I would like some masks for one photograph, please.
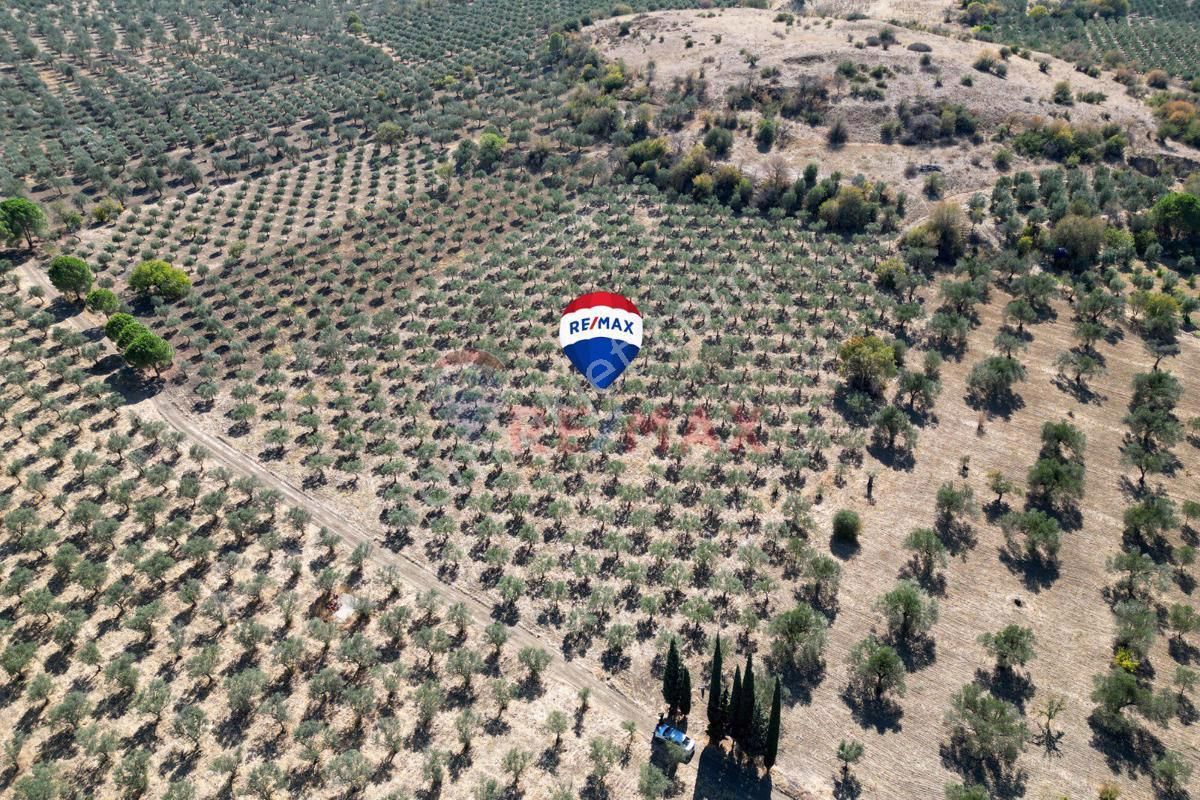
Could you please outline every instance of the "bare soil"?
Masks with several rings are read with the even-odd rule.
[[[998,175],[992,156],[1004,146],[991,138],[1004,127],[1016,133],[1033,120],[1061,117],[1076,125],[1094,126],[1113,121],[1128,129],[1133,153],[1171,152],[1150,139],[1157,127],[1150,109],[1109,76],[1090,78],[1068,63],[1048,56],[1009,57],[1005,79],[979,71],[972,66],[982,52],[999,50],[983,43],[897,27],[872,19],[854,21],[800,17],[792,27],[775,21],[775,11],[735,8],[718,11],[661,11],[600,23],[592,31],[593,40],[607,58],[620,61],[644,79],[653,63],[654,85],[661,93],[675,80],[697,75],[708,82],[708,109],[723,110],[726,89],[747,82],[763,83],[762,70],[777,67],[779,85],[787,87],[805,75],[827,82],[834,105],[822,124],[812,128],[801,121],[784,121],[785,142],[766,153],[759,150],[751,137],[758,112],[741,112],[750,127],[738,133],[729,161],[754,174],[762,174],[774,159],[782,158],[794,175],[814,161],[824,174],[837,170],[848,176],[860,173],[907,192],[919,214],[926,203],[922,190],[925,177],[910,168],[928,164],[940,167],[947,196],[988,190]],[[881,143],[880,125],[896,118],[895,107],[900,100],[920,97],[963,105],[980,121],[979,141],[913,146]],[[866,72],[880,65],[891,71],[881,102],[852,97],[845,83],[834,80],[838,64],[850,60]],[[1102,92],[1108,99],[1098,104],[1056,105],[1051,99],[1056,82],[1067,80],[1076,92]],[[702,114],[670,139],[683,149],[703,137]],[[828,128],[839,117],[848,125],[849,139],[842,147],[829,147]],[[887,48],[865,44],[887,27],[899,41]],[[920,66],[921,53],[907,49],[916,42],[930,46],[931,66]],[[1016,157],[1011,169],[1031,167],[1031,163]],[[1040,72],[1038,60],[1049,62],[1048,72]],[[959,83],[964,76],[971,76],[972,87]],[[745,55],[757,57],[752,68]],[[628,36],[619,32],[627,24]]]
[[[1092,709],[1090,676],[1105,671],[1111,656],[1113,618],[1100,591],[1112,582],[1104,561],[1120,551],[1122,510],[1130,501],[1130,471],[1121,468],[1119,451],[1133,375],[1149,368],[1136,335],[1101,348],[1109,371],[1094,383],[1095,399],[1084,403],[1057,387],[1054,356],[1073,345],[1069,309],[1060,305],[1058,319],[1035,326],[1028,353],[1022,356],[1029,380],[1017,387],[1024,405],[1009,416],[985,418],[979,434],[980,414],[965,403],[965,376],[972,364],[989,352],[1006,297],[997,291],[970,340],[970,350],[960,363],[947,362],[943,370],[944,388],[936,407],[937,423],[921,431],[912,470],[879,468],[871,503],[864,498],[864,476],[858,475],[819,508],[826,519],[843,506],[860,511],[866,531],[861,550],[844,564],[838,615],[830,631],[829,676],[814,693],[811,705],[795,706],[784,722],[788,770],[810,777],[812,788],[826,798],[836,765],[832,752],[841,738],[857,738],[866,745],[866,755],[857,771],[867,798],[939,797],[942,785],[955,778],[940,756],[942,718],[954,692],[991,666],[977,636],[1013,623],[1034,628],[1038,652],[1028,671],[1034,691],[1025,704],[1033,728],[1034,712],[1051,693],[1066,696],[1068,706],[1055,725],[1065,732],[1058,753],[1046,757],[1033,745],[1018,763],[1026,773],[1024,797],[1094,797],[1098,786],[1108,780],[1121,786],[1121,797],[1144,798],[1154,796],[1146,775],[1097,751],[1087,718]],[[995,498],[986,491],[986,472],[996,469],[1021,482],[1036,457],[1043,422],[1067,418],[1087,435],[1087,474],[1080,529],[1064,534],[1060,573],[1052,582],[1011,569],[999,558],[1005,542],[999,528],[982,516],[973,526],[976,544],[948,565],[939,621],[932,630],[937,652],[933,665],[910,674],[901,716],[891,728],[861,728],[838,695],[846,683],[843,654],[881,620],[871,604],[908,562],[901,542],[912,528],[934,524],[934,494],[943,481],[960,481],[960,458],[970,457],[967,481],[984,504]],[[1184,420],[1200,413],[1200,374],[1187,366],[1200,360],[1200,340],[1189,336],[1179,357],[1165,364],[1186,387],[1178,415]],[[1177,502],[1200,495],[1200,451],[1191,444],[1176,447],[1184,466],[1161,486]],[[1194,764],[1200,756],[1200,741],[1194,729],[1173,722],[1169,730],[1151,729],[1167,747],[1179,750]],[[1174,663],[1161,635],[1150,657],[1160,672],[1159,687],[1167,687]],[[1194,596],[1173,585],[1162,602],[1195,602]]]

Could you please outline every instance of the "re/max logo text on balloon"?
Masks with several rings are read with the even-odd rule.
[[[634,334],[634,322],[630,320],[613,319],[606,316],[597,316],[587,320],[573,320],[568,323],[568,333],[573,334],[595,330],[612,330],[630,334]]]

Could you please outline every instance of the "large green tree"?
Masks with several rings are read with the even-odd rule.
[[[1096,264],[1103,241],[1106,225],[1102,218],[1070,214],[1066,214],[1053,228],[1048,239],[1048,244],[1056,254],[1061,254],[1072,269],[1086,269]]]
[[[1105,674],[1093,676],[1093,690],[1091,698],[1097,705],[1096,711],[1097,719],[1106,727],[1116,730],[1127,730],[1133,723],[1125,714],[1126,709],[1133,709],[1144,718],[1164,727],[1175,714],[1178,705],[1175,697],[1167,688],[1156,693],[1136,676],[1122,669],[1114,668]]]
[[[161,260],[149,260],[136,265],[129,279],[130,287],[140,294],[157,293],[167,300],[178,300],[190,292],[191,282],[186,273]]]
[[[1164,195],[1155,203],[1152,211],[1154,222],[1161,237],[1168,239],[1180,239],[1200,236],[1200,197],[1193,194],[1182,192],[1172,192]]]
[[[15,197],[0,201],[0,236],[13,243],[24,241],[31,252],[34,248],[33,239],[45,232],[47,224],[45,213],[39,205],[25,198]]]
[[[985,633],[980,635],[978,640],[995,659],[998,669],[1010,670],[1015,666],[1022,666],[1034,657],[1035,638],[1031,628],[1011,624],[995,633]]]
[[[745,670],[742,674],[738,706],[732,709],[732,734],[735,741],[745,750],[749,750],[751,745],[754,732],[754,721],[757,698],[755,687],[755,678],[753,668],[753,654],[749,653],[747,657]]]
[[[92,273],[86,262],[77,257],[61,255],[52,259],[48,265],[47,274],[53,286],[62,293],[70,293],[78,300],[91,289],[93,278]]]
[[[147,331],[139,334],[131,340],[124,350],[123,356],[128,364],[136,369],[152,368],[156,375],[160,374],[162,369],[171,365],[174,355],[174,350],[166,341],[154,334]]]
[[[872,417],[871,422],[873,427],[872,434],[876,443],[893,451],[896,447],[898,437],[903,451],[911,451],[916,444],[917,432],[905,413],[895,405],[888,405],[881,409]]]
[[[980,402],[992,402],[1001,401],[1007,398],[1016,382],[1025,380],[1026,374],[1025,368],[1015,357],[1002,355],[992,355],[973,365],[967,379],[967,385],[970,396]]]
[[[879,701],[890,691],[902,696],[905,691],[905,676],[906,670],[903,662],[892,646],[881,643],[873,636],[868,636],[853,647],[848,655],[848,662],[851,668],[851,689],[861,693],[869,693],[874,700]]]
[[[1058,521],[1041,510],[1033,509],[1023,512],[1010,512],[1001,518],[1001,527],[1005,535],[1007,543],[1014,553],[1033,561],[1052,562],[1056,559],[1061,543],[1061,533]]]
[[[675,640],[671,640],[665,662],[663,675],[662,694],[669,708],[669,715],[674,716],[678,713],[686,715],[690,712],[691,702],[691,682],[690,673],[680,660]]]
[[[103,313],[106,317],[110,317],[120,309],[121,305],[120,301],[116,294],[107,288],[97,288],[90,291],[85,300],[85,307],[90,311]]]
[[[880,597],[875,607],[885,616],[890,634],[902,641],[924,633],[936,622],[938,614],[937,604],[935,600],[927,595],[915,582],[906,579],[897,582],[894,588]]]
[[[853,336],[840,347],[838,354],[840,372],[851,387],[875,394],[881,392],[885,383],[896,373],[895,349],[877,336],[869,336]]]

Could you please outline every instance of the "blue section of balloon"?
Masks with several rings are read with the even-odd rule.
[[[600,336],[582,340],[564,347],[564,352],[570,361],[585,377],[594,386],[599,389],[606,389],[618,378],[639,352],[639,348],[629,343],[608,337]]]

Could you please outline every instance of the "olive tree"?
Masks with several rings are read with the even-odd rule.
[[[868,695],[876,701],[881,701],[889,692],[902,696],[905,692],[905,677],[906,671],[903,661],[892,647],[882,643],[872,635],[858,642],[850,651],[848,661],[851,669],[850,680],[850,689],[854,692]]]
[[[1056,519],[1039,510],[1034,509],[1024,512],[1010,512],[1001,518],[1001,527],[1005,535],[1007,544],[1011,551],[1021,557],[1046,563],[1050,563],[1056,560],[1061,542],[1060,526]]]
[[[770,631],[773,637],[772,654],[779,664],[804,668],[811,668],[819,663],[826,639],[826,631],[828,624],[826,617],[806,603],[799,603],[792,609],[782,613],[771,622]]]
[[[1019,711],[1013,704],[995,697],[978,684],[970,683],[965,685],[954,697],[946,719],[951,735],[952,745],[968,757],[983,763],[1011,765],[1025,748],[1030,736],[1028,729]]]
[[[979,636],[978,641],[996,661],[997,669],[1010,670],[1015,666],[1023,666],[1035,656],[1034,646],[1036,641],[1032,629],[1012,624],[995,633],[984,633]]]
[[[880,597],[874,606],[884,615],[890,634],[898,641],[905,641],[927,632],[937,620],[938,614],[937,602],[914,582],[910,580],[902,580],[897,582],[894,588]]]

